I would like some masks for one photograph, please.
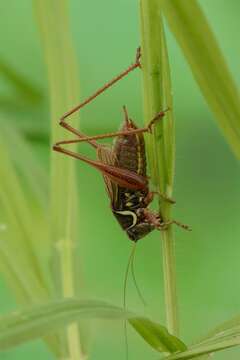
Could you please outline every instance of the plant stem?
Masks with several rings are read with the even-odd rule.
[[[179,335],[178,313],[177,304],[177,298],[176,277],[175,258],[174,243],[173,234],[171,229],[166,230],[168,231],[163,231],[162,236],[162,245],[163,261],[164,279],[166,314],[167,324],[169,332],[177,336]]]
[[[172,102],[170,76],[167,52],[159,2],[156,0],[140,0],[141,22],[141,38],[143,81],[144,105],[144,112],[145,122],[147,123],[159,112],[167,108],[172,109]],[[174,124],[171,110],[166,113],[163,120],[158,123],[154,131],[154,136],[147,136],[147,145],[152,182],[156,186],[158,190],[170,197],[172,196],[175,156]],[[177,305],[176,276],[173,233],[170,226],[168,229],[162,232],[162,248],[164,281],[165,295],[166,317],[168,330],[174,335],[178,335],[178,312]],[[170,219],[171,211],[170,203],[159,201],[160,214],[165,221]]]
[[[36,0],[37,11],[45,54],[49,79],[52,133],[51,146],[55,141],[64,140],[70,135],[59,126],[59,118],[68,110],[79,102],[78,79],[76,60],[69,28],[68,17],[67,0]],[[77,290],[75,285],[76,269],[76,260],[75,258],[78,235],[77,216],[77,195],[75,169],[75,165],[74,160],[62,156],[51,151],[51,244],[50,244],[53,254],[53,264],[55,267],[54,279],[57,284],[61,284],[60,293],[65,297],[72,297],[76,295]],[[67,328],[67,338],[69,359],[74,360],[80,360],[84,358],[77,324],[73,324]],[[70,119],[73,121],[74,117]]]

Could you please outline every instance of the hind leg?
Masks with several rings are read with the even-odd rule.
[[[72,128],[67,124],[66,120],[67,118],[81,109],[91,102],[101,94],[111,87],[116,83],[125,77],[131,72],[137,68],[141,68],[140,59],[141,55],[141,51],[140,46],[137,50],[136,55],[135,62],[132,64],[125,70],[108,82],[101,87],[94,93],[72,109],[63,115],[60,120],[60,125],[70,131],[72,131]]]

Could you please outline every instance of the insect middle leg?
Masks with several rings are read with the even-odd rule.
[[[139,128],[135,129],[131,129],[122,131],[118,131],[105,134],[103,134],[92,136],[84,136],[81,132],[67,124],[67,129],[71,132],[80,137],[78,138],[80,139],[66,140],[57,142],[55,145],[60,145],[76,143],[83,142],[88,142],[107,138],[111,138],[119,136],[126,136],[135,134],[140,133],[148,132],[152,133],[152,126],[153,126],[155,122],[164,117],[165,113],[170,109],[168,107],[167,109],[156,114],[146,127]],[[95,145],[97,144],[96,142]]]

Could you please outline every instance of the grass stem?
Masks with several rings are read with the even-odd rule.
[[[163,120],[158,123],[154,131],[154,136],[148,136],[147,140],[150,169],[152,182],[160,192],[165,193],[168,197],[172,196],[174,172],[175,151],[174,126],[172,111],[172,104],[170,74],[163,26],[162,22],[160,6],[158,0],[141,0],[140,4],[141,20],[141,37],[142,59],[143,81],[144,105],[144,116],[147,123],[159,112],[169,107],[171,109],[165,115]],[[168,330],[174,335],[178,335],[178,312],[177,305],[176,276],[173,233],[171,227],[162,233],[162,249],[166,313],[166,317]],[[170,219],[171,212],[171,208],[169,203],[159,200],[160,213],[165,221]]]
[[[52,137],[51,144],[57,141],[67,139],[69,134],[59,126],[59,119],[64,113],[79,102],[78,79],[76,60],[69,28],[68,17],[67,0],[35,0],[37,7],[37,14],[39,21],[48,73],[49,80],[50,94]],[[62,156],[51,151],[51,234],[53,254],[53,263],[55,266],[55,271],[54,275],[56,284],[61,284],[60,294],[64,297],[74,297],[77,293],[75,277],[77,276],[75,253],[76,255],[77,240],[79,241],[77,218],[77,194],[75,170],[75,164],[74,160]],[[68,358],[72,360],[82,360],[84,356],[77,323],[67,327],[67,336]],[[75,120],[73,115],[71,121]]]

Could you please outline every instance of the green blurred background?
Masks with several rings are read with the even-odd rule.
[[[211,114],[171,33],[167,30],[168,45],[171,68],[176,124],[176,172],[174,197],[177,203],[174,209],[174,218],[191,225],[193,230],[190,234],[176,228],[176,246],[178,291],[181,331],[182,338],[188,342],[199,337],[219,323],[240,312],[239,254],[240,250],[239,204],[240,200],[239,184],[240,170],[236,160],[221,134]],[[33,6],[29,0],[2,1],[0,7],[0,61],[12,67],[40,92],[40,99],[35,105],[21,99],[4,74],[0,71],[0,127],[3,122],[13,125],[27,140],[36,159],[48,172],[50,127],[47,76]],[[81,97],[85,97],[128,65],[134,59],[135,49],[139,45],[138,0],[129,0],[93,2],[70,0],[71,27],[79,66]],[[124,274],[131,245],[111,214],[101,176],[84,164],[77,163],[79,184],[80,216],[79,222],[83,240],[80,246],[79,260],[84,281],[84,295],[89,298],[106,299],[116,304],[122,304]],[[139,73],[135,72],[83,111],[81,115],[81,128],[87,135],[113,131],[118,128],[122,117],[121,106],[126,103],[132,117],[142,124],[141,84]],[[161,257],[161,242],[159,233],[155,232],[138,243],[135,267],[138,281],[148,305],[146,313],[164,323],[164,308]],[[239,58],[240,50],[239,35],[239,18],[240,4],[238,0],[199,0],[217,37],[236,82],[240,83]],[[90,359],[125,358],[123,330],[122,324],[110,322],[92,322],[90,340]],[[5,360],[22,359],[52,359],[51,355],[40,341],[2,353],[0,358]],[[130,358],[153,359],[160,358],[130,329],[129,334]],[[0,282],[0,312],[4,313],[16,309],[15,301],[2,276]],[[134,289],[130,284],[127,295],[129,308],[144,312]],[[240,351],[236,349],[215,355],[215,359],[235,359]],[[94,155],[83,145],[81,150],[88,155]]]

